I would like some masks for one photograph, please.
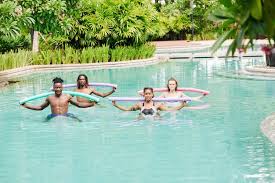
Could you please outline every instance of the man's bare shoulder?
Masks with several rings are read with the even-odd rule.
[[[73,97],[69,94],[64,94],[63,92],[62,97],[65,97],[67,98],[70,97],[68,98]]]
[[[47,99],[49,100],[62,99],[69,99],[73,97],[71,95],[62,93],[62,95],[58,97],[54,95],[48,97]]]

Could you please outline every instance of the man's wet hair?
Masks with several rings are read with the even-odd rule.
[[[60,77],[56,77],[52,80],[53,84],[57,83],[61,83],[62,84],[64,82],[63,79],[59,78]]]

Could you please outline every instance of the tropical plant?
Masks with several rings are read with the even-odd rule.
[[[190,14],[190,10],[188,9],[180,10],[177,5],[178,4],[169,4],[165,6],[163,6],[160,10],[160,15],[166,17],[165,24],[166,22],[168,30],[173,32],[178,33],[183,30],[185,30],[185,31],[189,29],[190,30],[192,26],[192,24],[191,20],[188,15]]]
[[[0,53],[3,53],[8,52],[12,50],[17,51],[20,49],[24,49],[29,47],[30,45],[29,37],[24,35],[19,35],[14,38],[5,36],[0,37]]]
[[[210,0],[212,1],[206,0],[194,0],[193,10],[189,11],[190,14],[189,15],[193,14],[194,24],[194,35],[198,35],[197,36],[199,39],[196,40],[211,39],[215,39],[216,37],[216,33],[219,32],[223,31],[223,29],[219,29],[219,27],[215,26],[215,24],[208,19],[208,17],[209,11],[214,10],[218,8],[218,0]],[[187,1],[190,2],[190,0]]]
[[[136,45],[145,43],[148,39],[149,36],[156,34],[157,28],[153,28],[156,24],[156,11],[149,0],[104,0],[86,1],[82,0],[78,5],[76,12],[73,13],[74,19],[73,29],[69,35],[72,44],[82,47],[108,45],[112,48],[121,45]]]
[[[29,15],[31,14],[27,11],[23,11],[21,6],[19,6],[16,2],[10,1],[5,0],[5,1],[0,2],[0,52],[4,52],[8,51],[12,49],[18,49],[18,48],[27,46],[28,44],[24,35],[22,35],[25,29],[34,23],[34,21]]]
[[[30,27],[29,28],[31,29],[32,41],[33,43],[38,42],[38,39],[35,39],[34,34],[37,30],[41,35],[50,35],[57,36],[67,34],[70,32],[72,26],[71,24],[72,20],[71,20],[70,16],[66,16],[67,8],[66,4],[66,0],[18,0],[18,2],[22,7],[22,8],[27,10],[31,12],[31,16],[35,21],[35,23]]]
[[[22,50],[19,50],[19,51],[15,53],[12,51],[5,54],[0,54],[0,61],[1,59],[0,66],[0,70],[4,70],[16,68],[27,66],[31,64],[31,52]]]
[[[93,48],[89,47],[90,48],[84,48],[81,53],[81,59],[82,63],[92,63],[95,59],[95,57],[94,53]]]
[[[135,46],[131,46],[123,47],[119,46],[115,48],[110,50],[110,59],[112,62],[119,61],[124,61],[129,60],[140,59],[149,58],[153,56],[156,48],[155,47],[154,45],[148,44],[143,44],[145,45]]]
[[[75,49],[74,49],[71,47],[65,47],[64,51],[63,49],[64,53],[64,54],[62,62],[64,64],[80,63],[79,62],[79,51]]]
[[[20,50],[16,53],[12,51],[5,54],[0,54],[0,70],[4,70],[16,68],[31,65],[41,65],[64,64],[68,64],[91,63],[99,62],[118,61],[124,61],[128,60],[148,58],[153,56],[156,49],[154,45],[148,44],[137,46],[127,46],[125,47],[119,46],[115,48],[111,49],[107,46],[97,47],[92,47],[86,48],[80,51],[71,47],[67,46],[63,49],[49,50],[42,50],[38,53],[33,53],[29,51]]]
[[[189,38],[189,34],[194,33],[194,35],[199,35],[201,39],[208,37],[203,34],[209,33],[213,33],[217,32],[217,30],[213,23],[207,19],[207,14],[210,8],[215,8],[217,4],[217,0],[184,0],[178,1],[170,0],[166,0],[164,4],[159,1],[155,5],[158,11],[159,11],[160,19],[161,30],[165,31],[165,33],[158,37],[153,37],[153,39],[171,40],[176,39],[185,39]],[[192,3],[192,8],[191,6]]]
[[[234,52],[239,48],[247,49],[249,46],[253,47],[254,43],[253,41],[258,38],[267,38],[271,47],[274,42],[275,38],[275,12],[274,3],[270,0],[253,0],[249,1],[237,0],[233,1],[229,0],[220,0],[221,6],[210,14],[209,19],[219,24],[223,27],[229,27],[230,29],[223,34],[219,38],[212,47],[213,53],[222,45],[225,40],[232,38],[233,40],[228,48],[227,55],[231,52],[234,56]],[[247,42],[243,41],[248,38]]]

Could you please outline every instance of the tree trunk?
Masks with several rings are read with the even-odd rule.
[[[34,52],[38,52],[39,50],[39,32],[34,30],[31,31],[32,46],[32,51]]]

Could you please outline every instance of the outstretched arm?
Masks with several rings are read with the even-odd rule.
[[[205,94],[200,95],[202,96],[195,97],[191,97],[193,101],[194,100],[199,100],[205,96],[207,95]]]
[[[112,101],[113,106],[114,106],[121,110],[126,111],[135,111],[140,109],[140,106],[137,104],[133,106],[129,107],[125,107],[118,105],[117,105],[115,101]]]
[[[46,108],[48,106],[49,106],[50,103],[49,102],[48,97],[45,101],[45,102],[38,106],[33,106],[25,104],[27,103],[21,104],[21,105],[26,108],[28,109],[35,110],[42,110]]]
[[[110,95],[115,92],[116,88],[114,86],[111,91],[107,93],[103,93],[97,92],[94,88],[91,92],[91,95],[93,93],[94,94],[101,97],[106,97]]]
[[[174,111],[179,110],[188,105],[186,103],[184,100],[182,103],[181,101],[181,105],[174,107],[166,107],[165,105],[161,104],[158,106],[158,109],[162,111]]]
[[[187,95],[183,93],[182,93],[181,97],[185,97],[190,98],[195,101],[200,101],[201,98],[205,96],[207,95],[205,94],[203,94],[199,96],[195,97],[190,97]]]
[[[84,102],[80,102],[74,101],[71,97],[69,101],[72,105],[79,107],[80,108],[86,108],[94,106],[96,102],[86,102],[82,103]]]

